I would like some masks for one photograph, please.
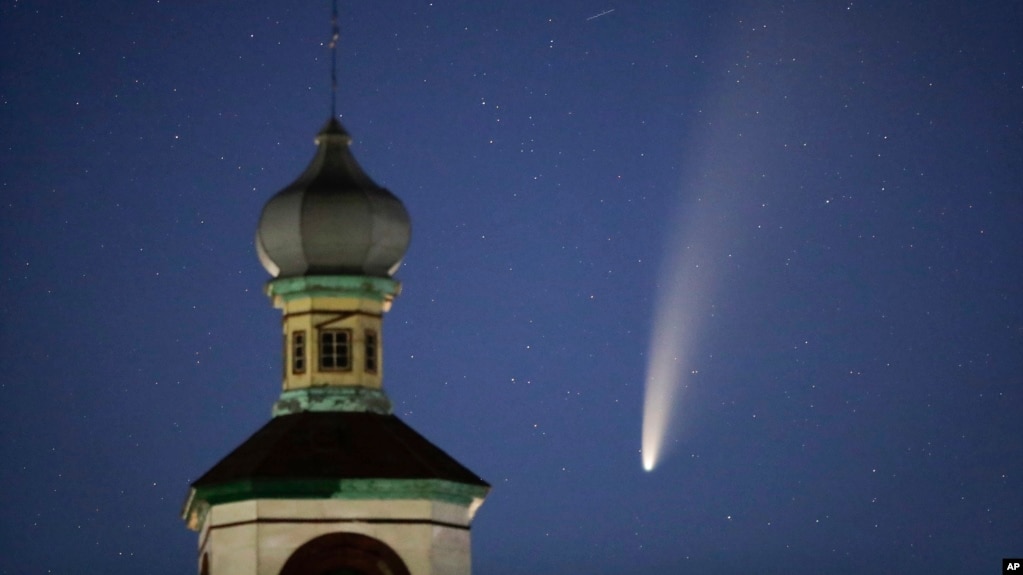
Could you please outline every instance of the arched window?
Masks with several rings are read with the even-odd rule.
[[[394,550],[378,539],[355,533],[331,533],[314,538],[302,545],[290,556],[281,570],[280,575],[410,575],[408,568]]]

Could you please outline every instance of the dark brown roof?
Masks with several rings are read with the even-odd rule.
[[[275,417],[192,484],[197,489],[232,483],[289,480],[397,479],[437,479],[474,486],[489,487],[485,481],[415,431],[395,416],[357,412],[304,412]]]

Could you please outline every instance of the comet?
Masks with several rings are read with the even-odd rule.
[[[694,334],[699,330],[699,311],[702,300],[702,286],[692,277],[687,276],[686,272],[697,273],[701,269],[690,260],[690,250],[684,250],[667,263],[659,294],[649,346],[643,415],[642,442],[642,463],[645,471],[652,471],[664,453],[666,439],[672,435],[672,423],[684,391],[688,388],[687,378],[694,370],[691,366]]]
[[[675,230],[666,241],[666,256],[662,262],[654,306],[652,327],[648,349],[641,443],[642,464],[645,471],[652,471],[663,457],[671,440],[677,438],[680,425],[678,421],[685,393],[698,370],[694,366],[694,356],[699,344],[698,336],[704,319],[711,314],[710,294],[720,274],[721,218],[720,194],[713,198],[695,198],[682,206],[670,229]]]
[[[687,135],[679,173],[683,175],[673,213],[668,215],[660,265],[656,281],[644,390],[641,453],[642,467],[649,472],[659,466],[671,448],[680,444],[694,427],[696,388],[704,389],[719,376],[706,362],[711,346],[727,345],[714,324],[715,306],[735,297],[745,283],[727,279],[739,271],[745,256],[742,250],[759,239],[761,226],[747,219],[751,213],[764,218],[770,213],[763,198],[782,193],[766,176],[772,171],[773,151],[763,143],[770,140],[770,127],[751,124],[747,109],[763,109],[765,102],[756,90],[734,88],[729,81],[718,83],[710,82],[705,88],[701,120]],[[711,61],[732,61],[744,43],[721,38],[714,42],[723,51],[708,57]],[[707,365],[705,374],[700,371],[701,364]]]

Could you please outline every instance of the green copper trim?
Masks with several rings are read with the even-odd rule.
[[[266,285],[265,291],[269,297],[280,297],[287,301],[311,297],[348,297],[369,299],[380,301],[391,299],[400,293],[401,284],[394,279],[370,276],[355,276],[323,275],[321,276],[303,276],[280,278],[269,281]]]
[[[367,412],[388,415],[392,413],[391,403],[384,390],[359,386],[329,386],[327,387],[314,387],[283,391],[273,407],[272,413],[273,417],[303,412]]]
[[[467,505],[475,499],[484,497],[488,490],[484,486],[457,483],[439,479],[268,479],[264,480],[246,480],[223,484],[195,488],[195,500],[202,500],[212,505],[245,500],[264,499],[329,499],[362,500],[374,499],[391,500],[430,500]]]
[[[263,480],[246,480],[211,486],[193,487],[182,514],[192,529],[200,530],[211,507],[220,504],[260,499],[330,499],[353,500],[427,500],[467,506],[480,502],[486,497],[489,487],[459,483],[438,479],[267,479]]]
[[[343,479],[338,482],[339,489],[331,498],[352,500],[361,499],[427,499],[462,505],[468,505],[477,499],[484,499],[489,489],[483,486],[459,483],[438,479],[399,480],[393,479]]]

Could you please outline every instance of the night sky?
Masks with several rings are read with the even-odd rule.
[[[476,575],[590,573],[996,573],[1003,557],[1023,556],[1023,8],[1020,2],[540,1],[341,1],[338,109],[366,173],[405,201],[413,222],[413,242],[399,273],[404,290],[385,320],[385,386],[400,417],[494,486],[472,527]],[[0,450],[0,573],[195,573],[197,538],[178,516],[190,483],[267,421],[281,382],[280,314],[261,292],[267,278],[252,243],[262,204],[304,170],[330,109],[330,5],[325,2],[122,0],[102,2],[1,0],[0,15]],[[684,369],[665,452],[652,472],[642,470],[640,448],[645,383],[655,317],[667,315],[665,299],[685,308],[674,328]]]

